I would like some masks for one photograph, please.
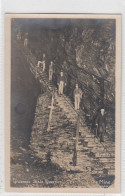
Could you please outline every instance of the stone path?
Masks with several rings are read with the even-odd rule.
[[[49,81],[46,72],[42,72],[37,69],[37,60],[29,50],[30,49],[24,49],[23,45],[16,43],[17,46],[25,56],[30,65],[30,70],[39,81],[46,89],[46,93],[40,95],[37,102],[35,116],[34,120],[34,124],[32,128],[31,142],[30,146],[32,150],[36,153],[36,156],[40,157],[43,162],[45,162],[49,159],[63,169],[68,171],[72,170],[81,171],[90,171],[93,177],[105,176],[115,176],[115,144],[106,134],[104,139],[105,141],[104,143],[100,143],[98,138],[95,138],[93,133],[89,129],[86,124],[84,111],[79,111],[80,120],[79,127],[79,135],[77,151],[77,165],[73,167],[73,162],[74,148],[76,140],[76,131],[77,127],[78,113],[74,109],[74,107],[71,102],[70,98],[66,97],[65,95],[61,96],[58,95],[57,90],[53,83]],[[52,114],[52,120],[50,124],[50,131],[47,131],[47,127],[48,123],[50,109],[48,108],[51,104],[52,95],[53,89],[55,93],[54,104],[54,108]]]

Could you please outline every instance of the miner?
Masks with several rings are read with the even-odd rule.
[[[104,142],[104,134],[106,131],[106,125],[105,112],[104,108],[101,108],[101,109],[98,115],[97,116],[96,122],[97,128],[97,136],[99,136],[100,140],[100,142]]]
[[[17,40],[21,40],[21,31],[19,30],[17,34]]]
[[[74,91],[74,100],[75,110],[79,110],[80,106],[80,102],[82,97],[82,91],[78,86],[78,84],[76,84],[76,87]]]
[[[41,67],[42,63],[42,61],[38,61],[37,66],[40,67]]]
[[[24,40],[24,47],[27,47],[28,45],[28,33],[25,33]]]
[[[49,80],[52,80],[53,74],[53,63],[52,60],[49,66]]]
[[[63,92],[64,86],[66,86],[66,80],[63,74],[63,70],[62,72],[61,70],[60,75],[57,81],[58,87],[58,94],[60,95],[61,94],[62,96]]]
[[[41,61],[38,61],[37,65],[38,67],[42,67],[42,70],[44,73],[45,69],[45,54],[43,54],[43,57]]]

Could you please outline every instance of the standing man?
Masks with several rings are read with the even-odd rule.
[[[65,85],[66,87],[66,80],[63,74],[63,70],[62,72],[61,70],[60,75],[57,81],[58,87],[58,93],[59,95],[63,95],[63,89]]]
[[[24,40],[24,47],[27,47],[28,45],[28,33],[25,33]]]
[[[97,136],[101,137],[100,138],[100,143],[103,142],[104,142],[104,134],[106,131],[106,125],[105,112],[104,108],[101,108],[101,109],[97,117],[96,123],[97,127]]]
[[[78,84],[76,84],[76,87],[74,91],[74,99],[75,103],[74,101],[75,109],[75,110],[79,110],[80,106],[80,102],[82,97],[82,91],[78,86]]]
[[[42,67],[42,69],[43,73],[45,70],[45,54],[43,54],[43,57],[41,61],[38,61],[37,65],[39,69],[40,68]]]
[[[19,30],[17,34],[17,40],[21,40],[21,31]]]
[[[45,53],[43,53],[43,59],[45,62],[46,58]]]
[[[37,66],[37,67],[41,67],[42,63],[42,61],[38,61]]]
[[[49,80],[52,80],[53,74],[53,63],[52,60],[49,66]]]

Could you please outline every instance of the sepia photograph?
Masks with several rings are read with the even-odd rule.
[[[121,15],[111,15],[57,14],[31,14],[7,14],[6,19],[5,32],[6,36],[5,47],[5,55],[6,63],[5,67],[6,99],[6,136],[5,140],[6,150],[6,179],[7,189],[15,191],[30,190],[45,192],[43,190],[51,192],[58,189],[58,192],[68,191],[69,192],[98,192],[102,193],[113,192],[120,192],[120,108],[121,40]]]

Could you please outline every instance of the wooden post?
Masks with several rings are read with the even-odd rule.
[[[50,131],[50,125],[52,118],[52,111],[54,107],[53,105],[54,103],[54,94],[53,92],[52,97],[51,106],[47,107],[51,109],[50,110],[49,118],[47,131]]]
[[[76,136],[76,152],[78,147],[79,134],[79,124],[80,120],[79,115],[78,113],[77,125]]]
[[[76,141],[74,150],[73,159],[73,166],[76,166],[77,164],[77,151],[78,147],[79,133],[79,128],[80,118],[78,113],[77,125],[76,136]]]

